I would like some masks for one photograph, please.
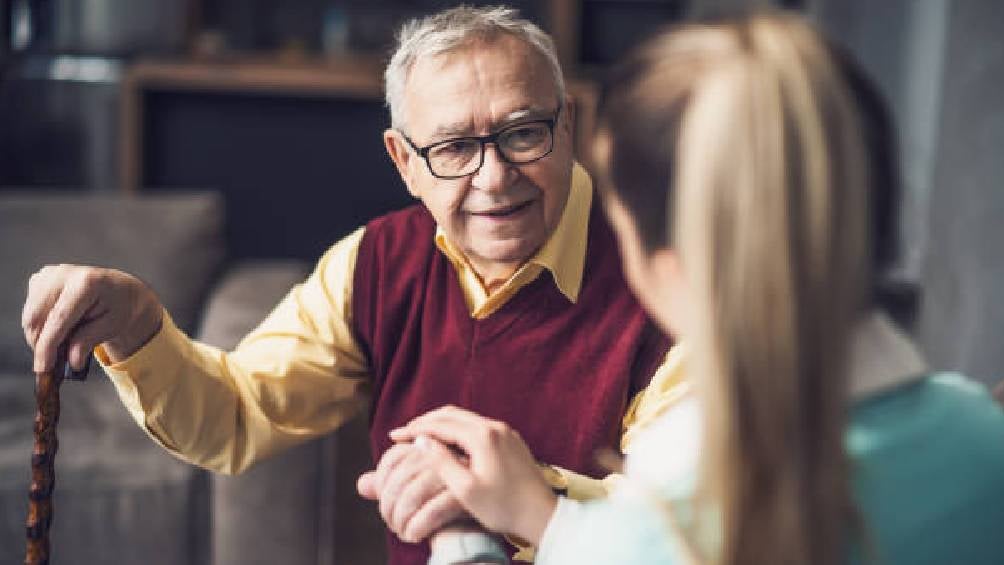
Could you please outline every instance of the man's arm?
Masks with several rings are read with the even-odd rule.
[[[159,327],[147,341],[133,351],[116,349],[108,339],[99,340],[95,352],[135,420],[160,444],[183,460],[220,472],[237,474],[255,461],[278,450],[328,432],[364,407],[369,387],[368,365],[352,334],[349,307],[355,258],[362,232],[361,228],[331,248],[305,283],[294,287],[274,311],[230,353],[193,341],[183,334],[158,304]]]
[[[164,327],[145,347],[123,361],[105,367],[134,418],[160,444],[184,460],[223,473],[239,473],[254,462],[281,449],[327,433],[363,408],[369,387],[367,363],[351,332],[351,292],[355,260],[362,234],[361,228],[332,247],[320,260],[314,272],[303,284],[296,286],[256,329],[230,353],[188,339],[165,317]],[[99,348],[97,355],[104,365],[106,361]]]

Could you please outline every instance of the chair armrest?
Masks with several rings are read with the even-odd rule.
[[[291,260],[273,260],[269,261],[249,261],[240,263],[229,270],[211,294],[206,307],[198,337],[200,341],[225,349],[231,349],[265,317],[286,294],[292,286],[304,280],[310,269],[306,262]]]
[[[284,563],[292,565],[316,565],[319,545],[328,541],[333,532],[320,532],[317,526],[321,510],[320,505],[327,496],[322,475],[325,460],[333,457],[324,441],[315,441],[290,449],[256,465],[241,475],[234,477],[213,475],[211,479],[212,563],[222,565],[253,563]],[[240,263],[228,270],[209,298],[198,337],[200,341],[225,349],[231,349],[266,316],[291,288],[307,276],[309,265],[304,262],[278,260]]]
[[[212,564],[231,565],[254,563],[282,563],[286,565],[329,565],[333,563],[355,563],[369,565],[386,562],[383,525],[373,503],[359,498],[354,487],[356,476],[371,467],[366,418],[355,418],[335,433],[293,448],[255,465],[243,474],[233,477],[218,475],[212,476]],[[293,261],[244,262],[229,270],[209,299],[199,337],[201,341],[230,350],[266,316],[291,287],[306,278],[309,264]]]

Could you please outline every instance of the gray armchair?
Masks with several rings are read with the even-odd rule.
[[[87,383],[67,383],[62,387],[63,407],[59,426],[60,450],[56,462],[55,520],[52,528],[53,564],[119,564],[140,563],[156,565],[254,563],[313,564],[381,562],[382,532],[372,510],[349,490],[358,471],[369,465],[362,434],[366,424],[357,421],[336,435],[294,449],[235,477],[218,477],[175,460],[144,435],[120,404],[108,379],[94,367]],[[225,258],[223,201],[211,193],[129,197],[103,194],[2,192],[0,198],[0,319],[0,563],[20,562],[23,556],[34,404],[29,353],[20,328],[20,314],[29,275],[46,263],[69,262],[115,267],[139,276],[157,292],[180,327],[210,343],[230,347],[274,306],[291,285],[304,277],[310,265],[295,260],[229,265]]]
[[[370,465],[365,419],[356,419],[331,436],[296,447],[281,455],[258,464],[239,476],[213,475],[211,479],[212,501],[212,564],[217,565],[320,564],[376,564],[385,562],[383,527],[374,509],[355,495],[355,478]],[[263,318],[262,306],[271,306],[306,274],[297,262],[246,263],[230,271],[213,295],[199,336],[200,340],[230,349]],[[276,297],[264,302],[262,296]]]

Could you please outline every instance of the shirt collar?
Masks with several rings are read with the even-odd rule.
[[[528,263],[550,271],[559,290],[572,302],[576,302],[581,288],[586,252],[589,218],[591,209],[593,189],[589,176],[581,165],[574,162],[569,196],[557,226],[549,238]],[[471,270],[471,265],[460,249],[447,238],[444,230],[437,225],[435,236],[436,245],[458,269]]]

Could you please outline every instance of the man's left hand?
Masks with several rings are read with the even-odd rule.
[[[410,443],[400,443],[393,446],[384,454],[375,470],[362,474],[357,483],[357,491],[365,498],[378,501],[381,515],[388,528],[404,541],[415,544],[467,514],[460,504],[446,488],[435,468],[433,454]]]

